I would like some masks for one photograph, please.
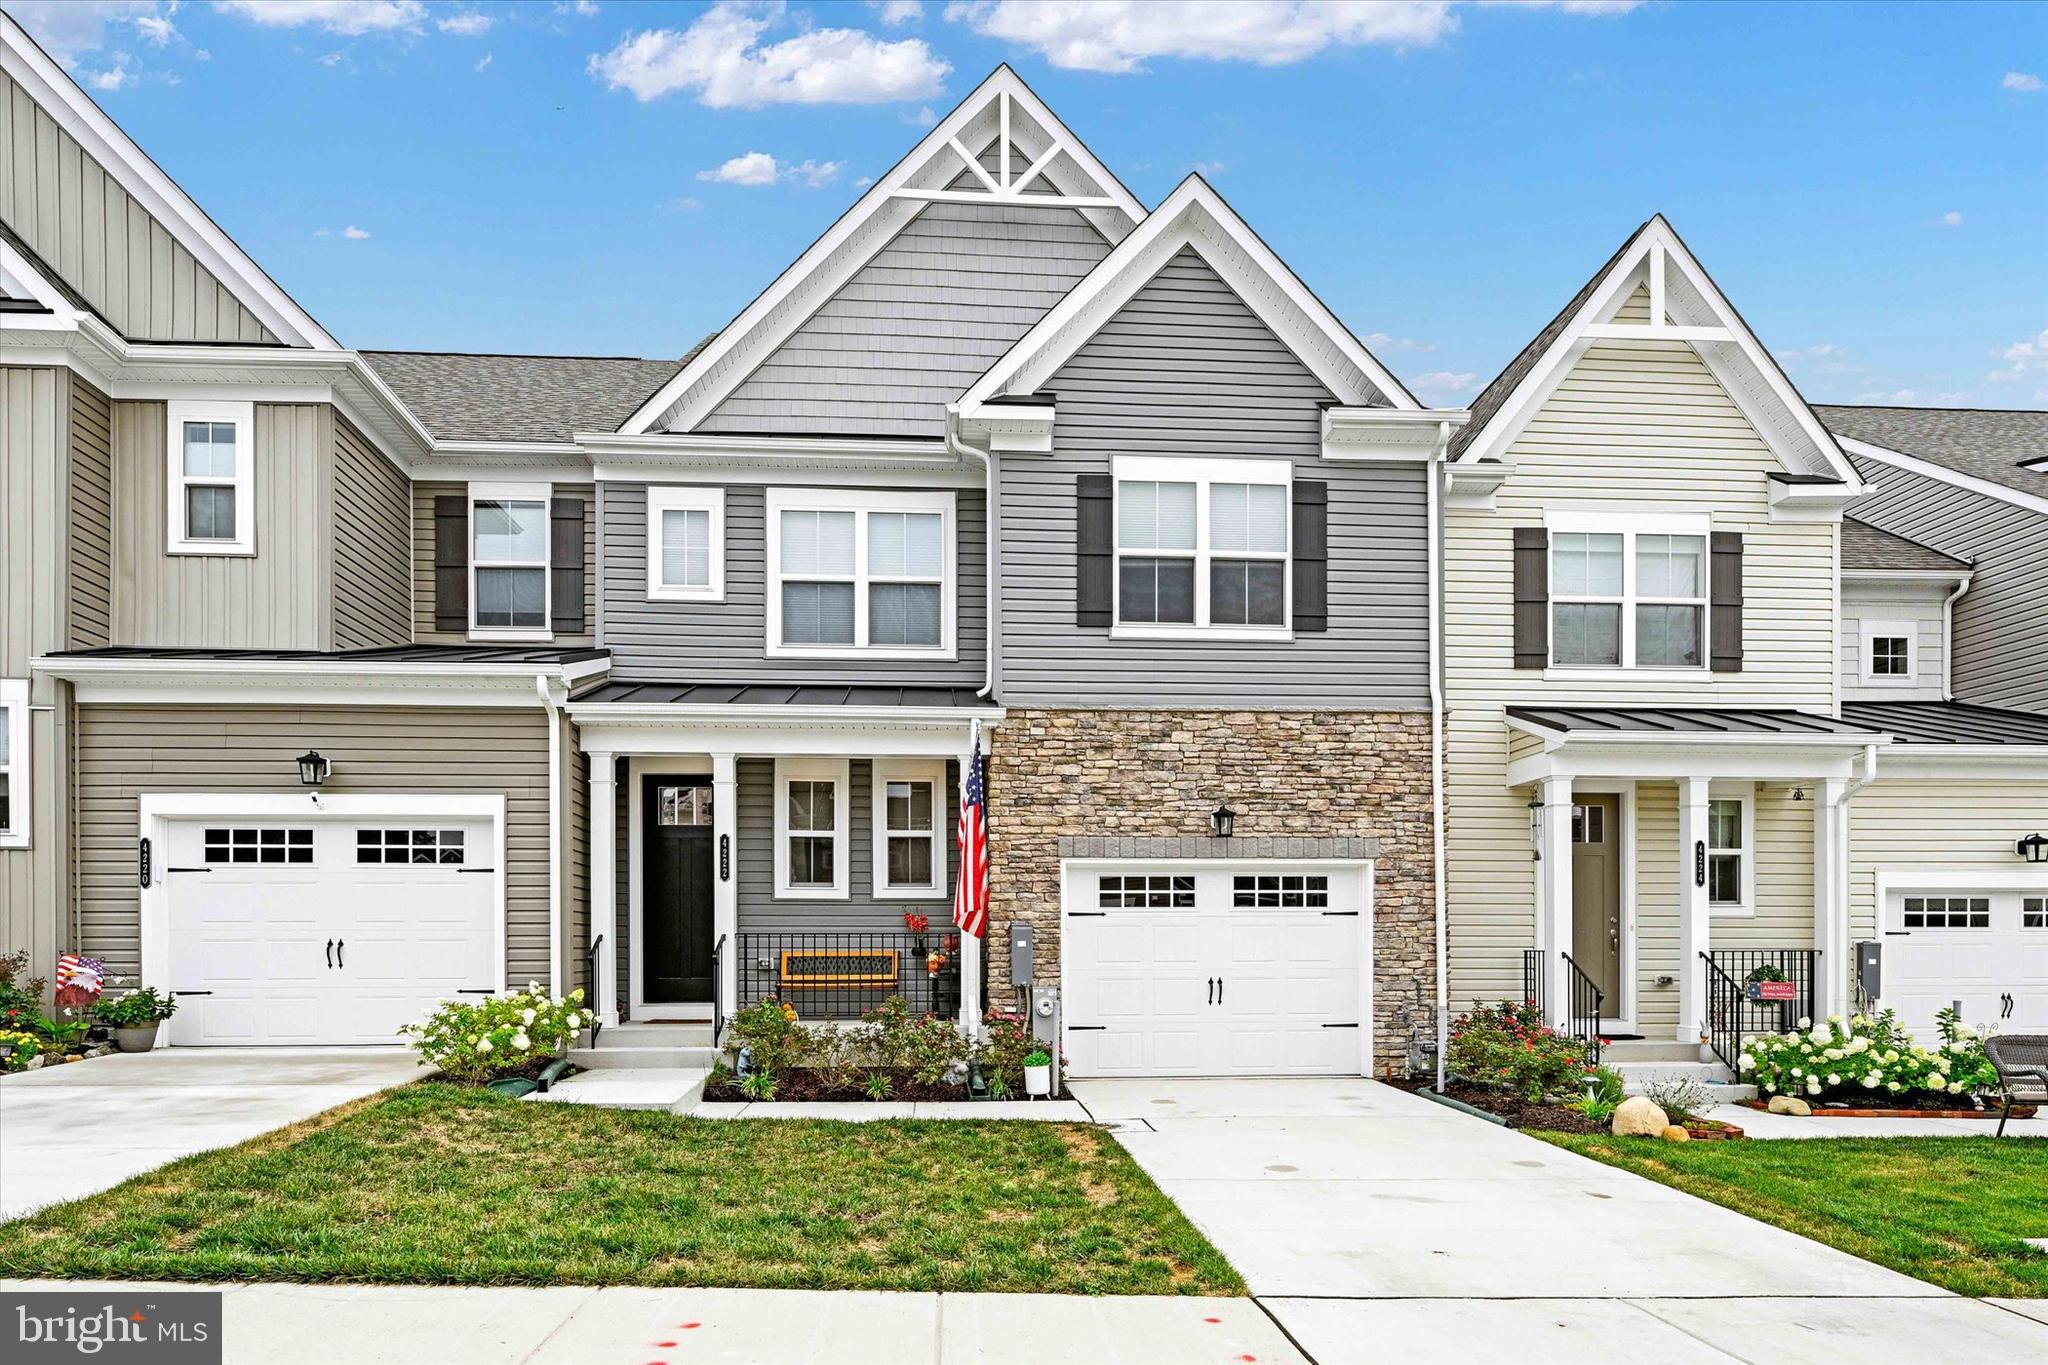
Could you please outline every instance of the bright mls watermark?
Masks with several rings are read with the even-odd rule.
[[[9,1348],[0,1355],[9,1365],[42,1365],[86,1359],[123,1365],[132,1362],[149,1362],[153,1365],[219,1365],[222,1360],[222,1294],[217,1291],[117,1291],[0,1292],[0,1344]]]

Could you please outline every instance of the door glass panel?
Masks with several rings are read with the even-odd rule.
[[[712,793],[710,787],[691,785],[687,786],[664,786],[658,790],[658,823],[663,826],[704,826],[712,823]]]

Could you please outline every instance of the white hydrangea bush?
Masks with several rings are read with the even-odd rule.
[[[1976,1033],[1944,1010],[1941,1045],[1932,1049],[1916,1045],[1889,1009],[1877,1015],[1831,1016],[1817,1025],[1805,1018],[1793,1032],[1747,1037],[1737,1064],[1740,1075],[1766,1096],[1780,1094],[1812,1099],[1835,1099],[1883,1108],[1936,1095],[1963,1097],[1997,1086],[1996,1074]]]
[[[590,1024],[590,1014],[582,1008],[584,993],[579,989],[559,998],[549,996],[537,982],[530,982],[525,990],[508,995],[442,1003],[419,1022],[403,1026],[399,1031],[420,1055],[420,1064],[435,1067],[451,1079],[476,1082],[527,1070],[535,1064],[564,1054],[578,1031]]]

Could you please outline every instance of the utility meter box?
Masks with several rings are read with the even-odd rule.
[[[1877,941],[1860,941],[1855,946],[1856,978],[1860,992],[1867,1000],[1876,1000],[1882,996],[1881,982],[1882,944]]]
[[[1011,984],[1016,987],[1030,987],[1034,981],[1035,928],[1030,923],[1013,921],[1008,928],[1010,959]]]
[[[1032,1034],[1034,1038],[1056,1054],[1059,1038],[1059,988],[1052,986],[1032,987],[1030,994]]]

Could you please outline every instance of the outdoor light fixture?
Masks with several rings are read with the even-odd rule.
[[[316,788],[322,785],[331,772],[331,761],[316,751],[310,751],[296,759],[300,778],[303,785]]]
[[[2016,853],[2030,863],[2048,863],[2048,837],[2037,832],[2016,841]]]
[[[1808,799],[1804,787],[1795,786],[1791,792],[1791,800],[1795,802],[1803,802]]]
[[[1233,836],[1236,813],[1224,803],[1211,813],[1210,819],[1212,831],[1217,838],[1228,838]]]

